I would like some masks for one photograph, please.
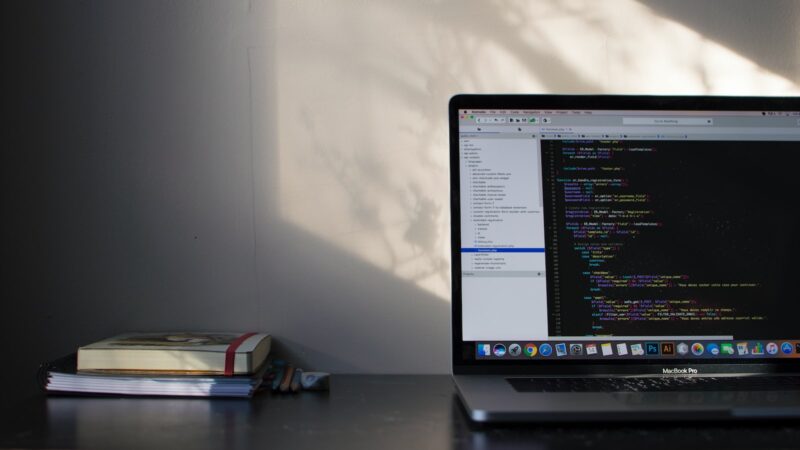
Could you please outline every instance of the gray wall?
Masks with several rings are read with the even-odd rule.
[[[4,56],[4,120],[3,173],[2,352],[11,354],[18,368],[2,376],[28,379],[37,362],[72,351],[75,347],[125,330],[206,329],[258,329],[274,334],[279,352],[305,366],[334,372],[443,373],[448,370],[449,332],[446,102],[457,92],[548,92],[797,94],[799,3],[731,1],[721,8],[695,1],[535,2],[474,2],[180,1],[3,2]]]

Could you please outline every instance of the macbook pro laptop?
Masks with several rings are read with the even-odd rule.
[[[459,396],[472,419],[479,421],[651,420],[800,417],[800,100],[796,98],[488,95],[457,95],[449,104],[452,232],[452,369]]]

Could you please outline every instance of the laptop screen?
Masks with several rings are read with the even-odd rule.
[[[460,260],[460,330],[468,361],[639,360],[779,359],[800,357],[800,297],[797,293],[800,270],[800,165],[800,111],[775,111],[524,109],[458,109],[458,188]]]

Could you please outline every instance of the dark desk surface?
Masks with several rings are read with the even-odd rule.
[[[800,422],[729,423],[537,425],[486,427],[470,424],[457,399],[449,376],[334,376],[330,393],[306,393],[285,396],[265,394],[249,400],[84,398],[46,397],[40,394],[18,393],[0,406],[0,447],[47,448],[141,448],[200,449],[204,448],[343,449],[378,448],[382,449],[519,448],[547,449],[552,448],[676,449],[699,448],[751,449],[758,448],[800,448]]]

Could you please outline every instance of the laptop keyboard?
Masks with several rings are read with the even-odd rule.
[[[796,390],[800,389],[800,377],[794,376],[752,376],[748,377],[664,377],[630,378],[509,378],[508,381],[516,391],[521,392],[663,392],[686,391],[763,391]]]

